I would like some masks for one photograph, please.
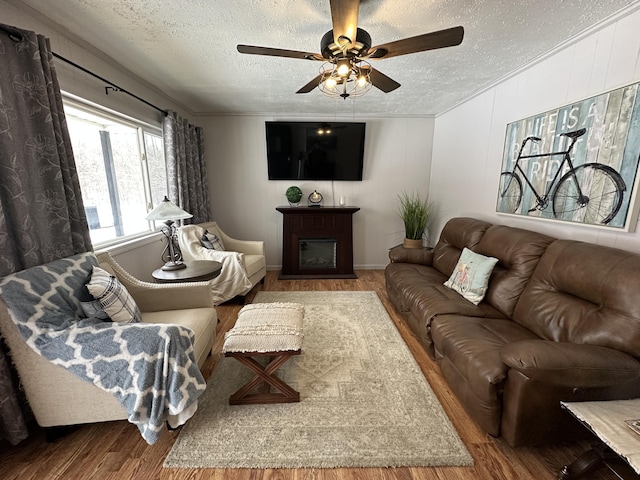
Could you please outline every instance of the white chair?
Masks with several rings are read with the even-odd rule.
[[[128,414],[113,395],[77,377],[72,373],[40,356],[24,341],[10,315],[4,300],[0,299],[0,332],[10,350],[12,360],[20,377],[20,381],[37,422],[41,427],[50,427],[128,419]],[[142,312],[142,322],[164,324],[179,324],[189,328],[195,333],[194,354],[200,368],[212,350],[216,335],[217,316],[210,297],[210,290],[205,283],[177,284],[154,284],[140,281],[124,270],[108,253],[97,254],[100,267],[117,277],[134,299]],[[53,286],[57,278],[53,275],[49,275]]]
[[[263,282],[266,272],[266,262],[264,242],[260,241],[239,240],[229,236],[222,231],[216,222],[209,222],[195,225],[187,225],[178,229],[177,235],[183,259],[186,263],[198,260],[214,260],[222,263],[222,269],[219,276],[210,281],[213,290],[214,304],[219,304],[237,297],[243,298],[258,282]],[[224,251],[205,248],[201,240],[205,231],[216,235],[222,242],[224,246]]]

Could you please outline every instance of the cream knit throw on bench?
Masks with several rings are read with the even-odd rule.
[[[225,341],[223,347],[223,353],[232,352],[255,352],[259,353],[272,352],[293,351],[301,349],[303,334],[302,329],[304,313],[304,305],[296,303],[259,303],[247,305],[240,310],[235,326],[225,334]]]

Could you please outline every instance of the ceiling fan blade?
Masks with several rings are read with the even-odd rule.
[[[297,94],[302,93],[308,93],[310,92],[318,86],[322,76],[322,74],[320,74],[317,76],[304,86],[301,88],[296,92]]]
[[[379,71],[371,67],[369,77],[372,85],[386,93],[388,93],[400,87],[402,85],[397,82]]]
[[[238,52],[245,54],[261,55],[282,57],[303,59],[321,61],[327,61],[320,54],[300,51],[290,50],[275,48],[246,45],[239,44],[237,47]]]
[[[349,47],[356,41],[359,9],[360,0],[330,0],[334,40],[337,45]]]
[[[412,37],[380,45],[370,49],[367,58],[389,58],[397,56],[458,45],[462,42],[464,34],[464,28],[461,26],[451,28]]]

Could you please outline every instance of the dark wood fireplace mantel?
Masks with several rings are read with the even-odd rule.
[[[282,206],[275,209],[283,214],[283,233],[282,270],[278,278],[282,279],[323,278],[357,278],[353,268],[353,248],[352,215],[361,208],[355,207],[286,207]],[[313,248],[312,244],[320,252],[319,258],[313,257],[305,259],[306,249]]]

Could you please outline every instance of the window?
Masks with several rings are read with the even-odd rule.
[[[151,231],[151,224],[145,218],[149,210],[163,199],[167,191],[167,178],[162,137],[160,128],[92,107],[85,106],[65,99],[65,111],[81,189],[92,241],[95,245],[111,242]]]

